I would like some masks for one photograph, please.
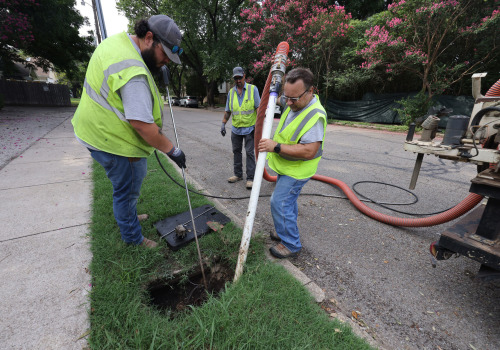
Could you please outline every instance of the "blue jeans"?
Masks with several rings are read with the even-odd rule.
[[[108,153],[101,151],[90,150],[92,156],[104,169],[113,186],[113,210],[115,218],[120,230],[123,241],[130,244],[141,244],[144,238],[142,234],[142,229],[137,217],[137,211],[136,207],[140,192],[141,186],[147,172],[147,158],[129,158]]]
[[[310,178],[300,180],[284,175],[278,175],[275,190],[274,190],[270,200],[273,219],[276,232],[281,239],[284,246],[292,252],[297,252],[301,250],[302,246],[300,241],[299,232],[297,224],[298,208],[297,199],[303,187]]]

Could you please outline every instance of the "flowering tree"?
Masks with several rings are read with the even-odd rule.
[[[88,61],[92,48],[91,37],[81,37],[78,30],[84,23],[84,19],[74,7],[74,0],[0,0],[0,60],[5,68],[12,67],[12,61],[22,62],[27,65],[35,65],[46,70],[53,68],[59,71],[64,71],[71,80],[79,64]],[[31,56],[32,60],[28,64],[23,58]]]
[[[248,46],[253,48],[255,55],[252,65],[254,73],[267,73],[277,45],[282,41],[286,41],[290,44],[289,66],[293,67],[298,65],[310,68],[316,76],[316,87],[325,87],[324,94],[328,94],[328,87],[330,83],[327,78],[338,54],[338,49],[344,45],[352,28],[350,24],[351,16],[340,6],[328,6],[328,0],[280,0],[276,1],[268,0],[261,1],[251,0],[249,9],[244,10],[240,13],[244,23],[240,42],[241,46]]]
[[[486,6],[493,1],[469,0],[460,1],[454,0],[417,0],[409,1],[401,0],[388,6],[388,10],[381,15],[382,22],[365,31],[366,46],[358,52],[365,60],[361,66],[362,69],[374,70],[389,77],[397,76],[405,71],[410,72],[421,79],[423,92],[427,92],[429,100],[434,94],[442,93],[446,88],[459,81],[465,76],[484,66],[487,62],[499,58],[497,39],[488,40],[489,46],[480,45],[480,35],[483,40],[487,32],[490,39],[498,36],[500,17],[500,7]]]
[[[26,11],[30,8],[34,7],[38,5],[35,0],[28,0],[24,1],[14,0],[0,0],[0,56],[4,61],[9,60],[12,56],[12,47],[16,47],[23,46],[35,39],[32,32],[32,26],[28,18]]]

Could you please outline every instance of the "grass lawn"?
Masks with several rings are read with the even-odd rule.
[[[328,119],[328,123],[331,124],[341,125],[354,127],[369,128],[379,130],[384,130],[398,132],[402,132],[406,133],[408,130],[408,126],[403,125],[381,124],[353,121],[349,121],[332,119]]]
[[[80,101],[80,98],[70,98],[71,102],[71,106],[78,106]]]
[[[160,247],[152,250],[124,244],[120,238],[119,230],[114,220],[112,210],[112,187],[101,166],[94,162],[94,196],[91,230],[91,247],[93,258],[90,269],[92,277],[89,344],[94,349],[350,349],[372,349],[365,341],[355,335],[348,326],[335,319],[330,319],[326,312],[316,304],[305,288],[280,265],[270,262],[264,255],[264,238],[259,237],[252,239],[244,274],[236,284],[230,278],[218,295],[209,294],[206,301],[200,306],[185,305],[180,312],[166,311],[152,305],[148,287],[153,281],[167,285],[176,277],[181,283],[192,284],[187,275],[199,265],[195,242],[175,252],[169,249],[163,241]],[[154,227],[155,222],[188,210],[185,189],[177,186],[163,174],[153,154],[149,159],[148,171],[138,205],[138,213],[148,213],[151,217],[142,223],[144,236],[158,241],[158,236]],[[219,231],[206,235],[199,240],[204,262],[209,265],[217,261],[235,269],[242,230],[231,223]],[[193,208],[210,203],[205,197],[191,194]],[[164,157],[160,156],[166,169],[182,183],[182,179]]]

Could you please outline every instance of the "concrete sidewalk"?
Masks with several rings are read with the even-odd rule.
[[[75,139],[70,121],[72,113],[65,112],[61,123],[0,169],[0,220],[2,224],[0,235],[0,342],[1,349],[81,349],[87,347],[86,334],[89,328],[88,318],[90,279],[88,268],[91,258],[87,235],[89,231],[91,196],[91,156]]]

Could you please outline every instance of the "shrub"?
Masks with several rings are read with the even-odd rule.
[[[424,116],[432,105],[432,101],[424,91],[420,91],[419,93],[414,96],[409,96],[400,100],[395,101],[400,104],[402,108],[393,108],[394,111],[398,112],[400,120],[403,125],[408,125],[413,122],[418,118]]]

